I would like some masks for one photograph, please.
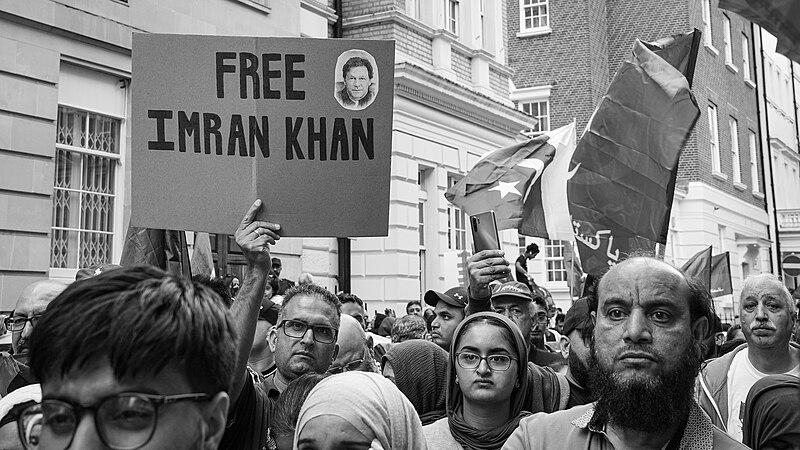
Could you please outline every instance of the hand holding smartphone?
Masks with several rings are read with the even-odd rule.
[[[494,211],[491,210],[470,216],[470,222],[473,236],[474,254],[484,250],[500,250],[500,243]]]

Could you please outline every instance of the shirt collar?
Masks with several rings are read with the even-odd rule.
[[[705,412],[700,409],[696,402],[692,401],[687,423],[679,446],[679,450],[690,449],[709,450],[713,449],[713,428],[711,423]],[[605,434],[605,429],[598,429],[589,425],[594,415],[596,403],[591,403],[585,413],[571,422],[576,428],[587,429],[591,432]]]

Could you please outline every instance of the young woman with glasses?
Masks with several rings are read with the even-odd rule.
[[[428,447],[444,450],[455,449],[499,449],[517,426],[521,418],[530,413],[522,411],[528,388],[527,349],[521,332],[511,320],[497,313],[484,312],[468,316],[456,329],[450,351],[447,390],[447,417],[423,427]]]

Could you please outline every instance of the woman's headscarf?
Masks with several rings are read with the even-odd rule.
[[[461,444],[465,449],[497,449],[501,447],[514,430],[518,427],[519,421],[530,413],[522,411],[528,387],[527,348],[523,337],[518,327],[507,318],[499,314],[491,312],[481,312],[469,316],[459,324],[455,331],[450,351],[449,358],[447,389],[447,413],[450,431],[455,440]],[[463,394],[455,382],[456,370],[456,351],[464,329],[469,324],[487,318],[496,319],[509,331],[514,341],[515,352],[513,356],[517,358],[517,369],[518,385],[513,390],[511,396],[511,409],[508,422],[503,426],[492,430],[480,431],[466,422],[463,417]]]
[[[437,345],[428,341],[416,339],[393,345],[383,358],[383,363],[390,362],[394,370],[396,386],[410,401],[419,415],[423,425],[429,424],[446,416],[446,391],[448,360],[448,353]]]
[[[413,406],[391,381],[376,373],[352,371],[331,376],[323,380],[312,389],[301,408],[294,437],[294,449],[297,450],[297,444],[300,433],[309,421],[314,418],[327,415],[336,416],[345,420],[367,437],[374,436],[386,450],[427,449],[421,423]]]
[[[789,375],[772,375],[763,378],[756,382],[750,390],[744,408],[743,429],[743,443],[752,449],[769,448],[796,448],[800,443],[800,379]]]

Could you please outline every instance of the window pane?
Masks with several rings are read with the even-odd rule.
[[[52,231],[51,238],[51,266],[58,268],[81,268],[111,262],[114,225],[115,190],[117,159],[89,153],[81,149],[118,154],[120,120],[113,118],[65,107],[58,107],[56,144],[70,148],[56,147],[55,156]]]

